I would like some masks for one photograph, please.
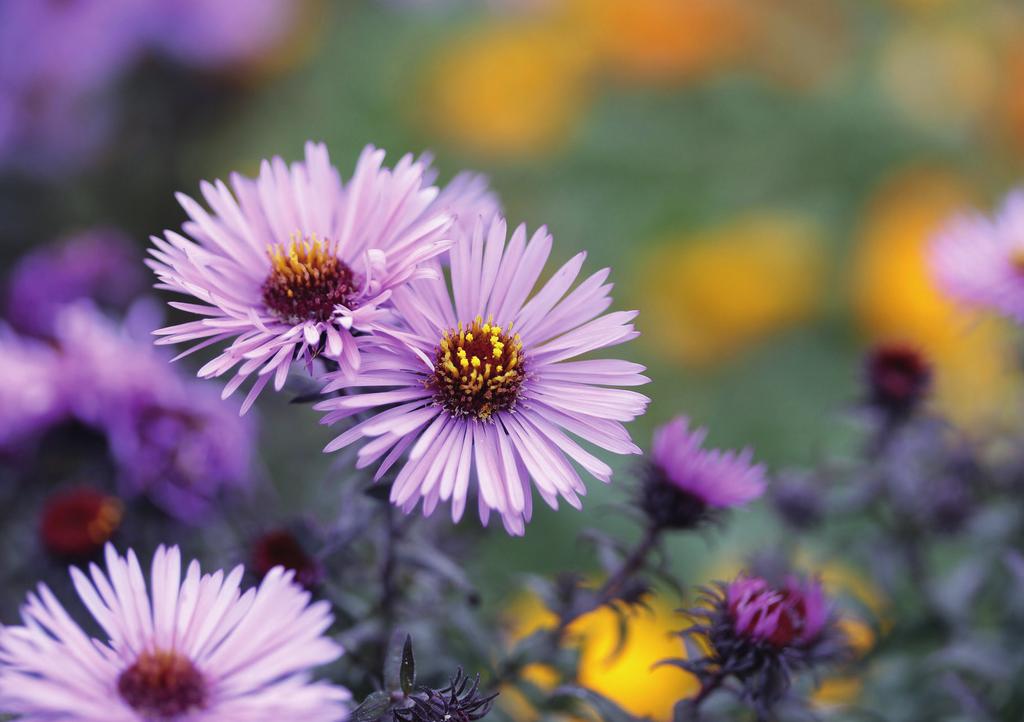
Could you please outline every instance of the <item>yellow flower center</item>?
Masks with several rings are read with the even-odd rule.
[[[518,334],[513,334],[511,326],[506,329],[478,316],[473,322],[445,332],[437,346],[434,372],[427,381],[428,388],[433,389],[435,401],[444,407],[451,415],[459,417],[469,416],[481,420],[488,420],[497,412],[512,410],[516,404],[525,375],[525,369],[521,341]]]
[[[262,287],[263,302],[269,311],[283,321],[294,324],[309,320],[325,321],[331,318],[337,305],[349,305],[356,286],[353,271],[333,254],[328,242],[320,241],[315,235],[303,241],[293,237],[289,244],[273,244],[267,248],[272,268]]]

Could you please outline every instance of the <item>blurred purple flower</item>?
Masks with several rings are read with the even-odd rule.
[[[6,306],[7,319],[14,327],[23,333],[51,337],[55,320],[61,307],[78,299],[91,299],[103,307],[124,310],[143,289],[145,283],[141,256],[123,233],[112,229],[92,229],[33,250],[16,263],[9,278]]]
[[[651,457],[651,467],[643,486],[641,506],[656,525],[668,528],[689,528],[705,518],[709,511],[744,505],[761,496],[767,488],[764,465],[752,464],[752,452],[749,448],[739,452],[702,449],[707,433],[705,428],[690,429],[687,417],[677,417],[655,431]]]
[[[22,611],[24,626],[0,627],[0,708],[26,720],[79,720],[91,722],[149,722],[160,720],[275,722],[281,720],[328,722],[344,719],[350,695],[347,689],[311,679],[311,669],[338,660],[343,649],[323,634],[334,620],[327,602],[310,603],[310,594],[293,583],[293,574],[280,568],[271,571],[257,589],[241,590],[242,568],[202,576],[198,561],[191,562],[183,579],[179,548],[158,548],[153,559],[149,589],[134,551],[121,558],[109,544],[106,549],[106,573],[93,564],[88,575],[73,566],[70,572],[77,593],[106,637],[94,641],[80,628],[45,584],[29,595]]]
[[[294,27],[301,3],[290,0],[16,0],[0,3],[0,166],[7,165],[38,173],[60,172],[88,160],[110,134],[113,88],[146,53],[167,56],[181,63],[205,68],[251,61],[281,42]]]
[[[254,430],[252,424],[239,417],[219,399],[217,392],[207,385],[182,378],[151,346],[147,335],[116,327],[90,306],[81,304],[64,309],[57,319],[57,337],[66,361],[64,375],[69,385],[69,401],[77,417],[107,434],[110,452],[120,471],[121,493],[128,498],[144,495],[180,521],[200,521],[211,509],[223,491],[245,488],[251,483],[251,465]]]
[[[0,454],[16,454],[46,430],[66,417],[69,411],[62,381],[61,362],[53,348],[35,340],[20,337],[11,330],[0,327]]]
[[[934,276],[940,286],[951,296],[965,303],[995,311],[1020,323],[1024,323],[1024,188],[1008,194],[999,212],[990,218],[977,214],[962,215],[954,219],[936,235],[932,243],[930,260]]]
[[[454,176],[450,182],[442,188],[432,207],[447,212],[453,217],[456,230],[464,238],[470,238],[479,218],[488,221],[502,212],[500,200],[491,189],[488,178],[481,174],[468,171],[463,171]],[[424,174],[424,183],[430,185],[436,184],[438,173],[431,165],[433,157],[429,154],[424,154],[419,160],[429,168]]]
[[[198,299],[201,303],[174,302],[170,305],[203,318],[157,330],[160,344],[199,342],[191,351],[230,339],[230,346],[198,372],[202,378],[218,377],[238,367],[225,389],[228,396],[254,374],[256,379],[242,405],[244,414],[270,379],[280,391],[294,360],[302,357],[311,373],[314,358],[321,355],[337,363],[344,377],[351,377],[361,366],[361,348],[373,344],[357,335],[393,326],[390,298],[406,282],[440,273],[429,261],[452,244],[446,237],[453,218],[436,204],[439,190],[423,181],[428,168],[407,154],[393,169],[383,168],[384,152],[369,146],[363,151],[351,180],[344,185],[323,144],[306,144],[306,160],[288,165],[280,158],[263,162],[258,180],[232,175],[233,194],[223,182],[200,184],[213,215],[183,193],[177,197],[190,217],[183,229],[193,240],[171,231],[153,239],[151,266],[161,281],[159,287]]]
[[[144,39],[144,4],[129,0],[36,0],[29,2],[0,2],[0,166],[7,162],[32,170],[48,170],[83,159],[93,150],[104,132],[103,103],[97,102],[100,96],[138,56]]]
[[[480,520],[486,524],[492,511],[499,513],[508,533],[522,535],[532,512],[531,477],[544,502],[557,509],[559,496],[578,509],[586,489],[569,458],[599,480],[610,482],[611,468],[572,440],[565,431],[616,454],[640,454],[624,425],[643,413],[650,399],[634,391],[606,387],[644,385],[643,366],[619,360],[569,360],[634,339],[633,312],[602,313],[612,304],[607,269],[599,271],[570,291],[587,254],[576,254],[530,298],[551,250],[552,237],[542,228],[528,241],[525,226],[518,227],[506,243],[506,221],[498,216],[489,223],[477,222],[473,237],[460,240],[450,252],[451,285],[439,276],[394,291],[395,309],[411,330],[390,343],[368,346],[359,375],[351,386],[384,387],[388,390],[331,398],[318,404],[326,424],[372,412],[326,447],[329,452],[362,440],[357,465],[362,468],[379,462],[377,480],[409,451],[390,491],[391,501],[408,513],[422,500],[424,514],[430,515],[441,501],[452,500],[452,519],[458,521],[465,511],[471,475],[476,477]],[[334,375],[325,392],[351,385],[342,375]]]
[[[182,63],[205,67],[227,65],[253,60],[282,42],[295,25],[302,8],[302,0],[158,0],[151,0],[152,8],[153,34],[152,41],[156,48]]]
[[[819,581],[812,579],[802,580],[792,576],[787,577],[784,584],[778,589],[762,578],[740,576],[727,587],[726,601],[736,634],[780,647],[807,645],[816,640],[824,629],[829,615],[829,610],[824,591]]]

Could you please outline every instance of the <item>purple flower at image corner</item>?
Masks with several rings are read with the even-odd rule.
[[[152,43],[161,52],[184,64],[202,67],[215,67],[252,61],[280,46],[296,26],[303,9],[303,0],[220,0],[213,2],[206,0],[152,0]]]
[[[929,260],[933,276],[941,289],[951,297],[965,304],[994,311],[1019,323],[1024,323],[1024,189],[1018,189],[1008,195],[997,213],[991,218],[975,213],[957,216],[936,234],[931,243]]]
[[[702,448],[708,432],[705,428],[690,429],[688,418],[680,416],[657,429],[654,434],[649,467],[640,490],[640,505],[655,526],[672,529],[692,528],[718,510],[742,506],[760,497],[767,487],[765,466],[752,462],[753,452],[748,448],[738,452]]]
[[[73,566],[70,571],[75,590],[105,637],[96,641],[80,628],[46,585],[40,584],[22,609],[24,626],[0,627],[0,708],[25,720],[75,720],[79,722],[145,722],[186,719],[190,722],[272,722],[287,720],[331,722],[346,718],[350,694],[346,689],[310,678],[312,669],[337,660],[344,650],[324,634],[334,619],[325,601],[311,603],[311,595],[293,582],[292,573],[279,568],[271,571],[257,588],[241,590],[243,570],[240,566],[228,573],[202,574],[198,562],[192,561],[182,577],[182,560],[178,547],[158,547],[152,563],[149,587],[133,550],[121,558],[111,545],[106,546],[106,572],[93,563],[88,575]]]
[[[66,307],[57,318],[57,337],[65,362],[64,376],[69,389],[68,399],[76,418],[106,434],[111,456],[118,468],[120,492],[127,498],[145,496],[170,515],[193,524],[208,515],[224,492],[245,490],[251,483],[255,426],[226,406],[210,385],[183,377],[149,342],[148,332],[131,329],[132,319],[120,328],[87,303]],[[153,328],[146,318],[134,321],[136,327]]]
[[[390,492],[391,501],[409,514],[422,499],[424,514],[430,515],[441,501],[451,501],[452,519],[458,521],[465,511],[471,477],[475,480],[481,523],[497,511],[508,533],[522,535],[532,512],[532,481],[545,503],[557,509],[559,496],[578,509],[586,488],[572,461],[599,480],[609,483],[612,469],[578,444],[569,434],[616,454],[640,454],[624,425],[643,413],[650,399],[633,391],[609,387],[645,385],[642,365],[620,360],[574,358],[635,339],[634,312],[603,313],[611,304],[608,268],[598,271],[570,291],[587,254],[579,253],[556,271],[538,291],[532,293],[552,248],[552,238],[543,227],[529,239],[522,225],[507,240],[505,219],[495,216],[489,223],[479,220],[471,237],[456,244],[450,253],[450,285],[440,275],[394,291],[394,305],[410,330],[368,349],[354,386],[383,389],[332,398],[319,403],[326,424],[370,413],[327,446],[330,452],[360,441],[357,467],[377,465],[376,480],[404,457]],[[345,377],[337,374],[324,393],[351,385]]]
[[[53,348],[34,339],[21,337],[11,330],[0,325],[0,455],[17,454],[47,430],[67,417],[69,411],[60,360]]]
[[[153,237],[151,266],[160,280],[159,287],[200,301],[171,302],[172,306],[202,318],[158,330],[159,344],[197,343],[185,353],[230,340],[228,347],[198,371],[202,378],[218,377],[235,370],[225,389],[225,398],[252,377],[253,384],[240,410],[245,413],[271,379],[280,391],[294,360],[302,358],[311,374],[318,355],[337,363],[344,377],[354,376],[361,364],[361,349],[368,343],[358,335],[395,326],[390,300],[394,291],[412,280],[438,275],[436,264],[428,263],[452,244],[447,235],[454,218],[438,200],[456,206],[459,202],[424,181],[429,168],[407,154],[391,169],[383,167],[384,152],[369,146],[362,152],[352,178],[344,185],[323,144],[306,143],[306,160],[288,165],[280,158],[264,162],[257,180],[233,174],[232,190],[222,182],[200,184],[212,213],[182,193],[177,197],[191,219],[183,225],[186,236],[168,230],[163,238]]]
[[[10,324],[23,333],[38,336],[52,336],[54,329],[54,322],[61,308],[69,303],[86,298],[91,299],[103,307],[124,310],[146,285],[140,255],[124,233],[113,229],[97,228],[71,235],[57,242],[36,248],[22,257],[12,268],[7,286],[6,315]]]
[[[78,0],[71,2],[40,0],[33,2],[0,2],[0,166],[13,165],[35,172],[63,171],[87,157],[97,148],[109,125],[102,96],[138,57],[146,35],[145,4],[127,0]]]

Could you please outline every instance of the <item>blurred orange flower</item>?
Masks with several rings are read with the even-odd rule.
[[[820,306],[826,264],[820,229],[810,219],[792,214],[765,212],[752,214],[705,232],[679,238],[649,251],[641,260],[636,272],[643,336],[669,358],[695,365],[710,364],[737,353],[772,334],[808,320]]]
[[[748,33],[748,15],[742,11],[742,0],[572,0],[568,0],[568,22],[582,30],[592,40],[597,55],[610,72],[630,80],[672,82],[690,79],[721,67],[736,58]]]

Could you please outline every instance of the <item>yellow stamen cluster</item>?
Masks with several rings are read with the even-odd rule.
[[[291,323],[297,323],[307,320],[326,321],[332,316],[335,306],[339,304],[347,305],[350,296],[355,289],[354,275],[350,268],[335,256],[328,242],[322,241],[314,235],[308,239],[303,240],[293,236],[289,244],[272,244],[267,250],[271,265],[270,273],[262,286],[263,300],[268,309],[278,317]]]
[[[488,420],[497,412],[510,410],[515,406],[525,374],[521,340],[510,326],[506,329],[478,316],[473,322],[445,332],[437,347],[434,372],[426,383],[434,392],[436,401],[455,416],[471,416],[480,420]]]

